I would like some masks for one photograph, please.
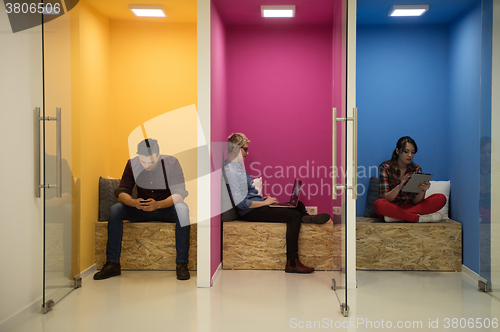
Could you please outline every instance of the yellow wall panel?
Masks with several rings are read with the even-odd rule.
[[[160,140],[162,153],[178,156],[186,175],[188,195],[186,200],[192,215],[196,215],[196,172],[196,152],[184,153],[178,151],[179,146],[195,147],[197,123],[192,111],[196,104],[197,89],[196,23],[161,23],[133,21],[114,21],[98,12],[86,0],[81,0],[72,13],[72,106],[74,115],[73,130],[73,150],[80,157],[75,176],[79,178],[80,196],[80,229],[81,255],[80,268],[81,272],[95,263],[95,225],[98,215],[98,176],[120,178],[127,160],[132,157],[129,153],[129,136],[137,128],[157,118],[165,119],[168,112],[176,113],[175,119],[179,119],[178,109],[190,109],[189,115],[181,116],[182,124],[178,120],[164,127],[166,131],[180,130],[183,134],[182,141],[171,140],[172,135],[155,134]]]
[[[81,207],[80,211],[81,221],[81,271],[93,265],[95,261],[95,225],[98,215],[98,182],[99,176],[107,176],[109,165],[109,144],[111,140],[109,115],[110,95],[110,23],[108,19],[96,11],[84,1],[80,1],[78,6],[79,14],[79,64],[78,68],[79,82],[79,107],[80,149],[81,165],[80,169]]]
[[[72,191],[72,260],[72,276],[79,274],[82,271],[81,266],[81,253],[80,249],[81,243],[81,192],[80,188],[81,182],[81,145],[80,122],[80,79],[79,66],[80,56],[79,33],[79,7],[76,8],[70,12],[71,36],[71,107],[72,115],[71,132],[72,170],[74,179],[74,183]]]
[[[111,132],[113,148],[110,152],[110,158],[113,162],[110,166],[110,175],[117,178],[121,177],[126,161],[136,153],[129,154],[129,135],[140,126],[153,120],[169,118],[166,114],[196,104],[197,89],[196,24],[136,22],[128,21],[111,21],[111,101],[110,110],[112,126]],[[146,133],[152,138],[158,139],[160,143],[161,153],[173,155],[179,159],[186,175],[191,180],[196,171],[196,158],[193,162],[193,154],[179,152],[178,148],[184,146],[186,150],[196,147],[196,135],[197,123],[191,112],[180,121],[177,114],[174,122],[165,122],[164,131],[170,133],[175,130],[183,131],[182,139],[163,139],[172,135],[160,135],[155,130],[153,135]],[[187,185],[187,189],[190,193],[186,200],[192,214],[196,214],[196,181],[190,181]],[[136,151],[131,146],[130,151]]]

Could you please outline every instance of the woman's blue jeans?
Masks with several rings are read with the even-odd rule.
[[[176,253],[177,251],[176,263],[188,263],[188,259],[190,239],[190,233],[189,210],[188,206],[184,203],[178,203],[173,207],[147,212],[121,203],[117,203],[111,207],[110,218],[108,222],[108,237],[106,253],[107,257],[107,262],[120,263],[120,258],[122,245],[123,231],[123,220],[128,220],[132,222],[163,221],[162,222],[176,223],[175,231]]]

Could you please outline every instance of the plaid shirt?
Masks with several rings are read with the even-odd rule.
[[[380,198],[384,198],[384,195],[389,192],[397,186],[401,181],[401,172],[397,164],[389,163],[390,162],[385,162],[380,165],[379,172],[379,192]],[[400,206],[408,203],[412,203],[414,198],[418,194],[414,193],[400,191],[392,203],[394,203]],[[422,173],[421,167],[417,165],[412,162],[407,166],[406,174]]]
[[[119,187],[115,193],[117,197],[122,191],[132,196],[132,191],[135,185],[137,186],[138,197],[145,199],[152,198],[156,201],[160,201],[169,197],[173,194],[179,194],[184,198],[189,195],[185,188],[185,182],[183,172],[179,162],[175,157],[161,154],[156,168],[151,171],[146,171],[140,162],[139,157],[136,157],[128,161],[122,176]],[[167,180],[165,178],[162,164],[162,160],[165,168]]]

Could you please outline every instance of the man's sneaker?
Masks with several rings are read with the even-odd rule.
[[[177,279],[180,280],[189,280],[190,278],[190,274],[188,268],[188,264],[186,263],[177,263],[176,271]]]
[[[389,216],[384,216],[385,223],[386,222],[401,222],[404,220],[388,217]]]
[[[419,221],[417,222],[423,222],[421,223],[428,222],[440,222],[442,219],[442,217],[440,213],[436,212],[434,213],[422,215],[419,216]]]
[[[107,262],[100,271],[95,274],[93,278],[95,280],[100,280],[109,278],[115,276],[121,275],[121,267],[119,263],[117,263]]]

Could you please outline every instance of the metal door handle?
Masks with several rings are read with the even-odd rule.
[[[353,189],[353,198],[357,200],[357,195],[356,191],[357,185],[357,108],[353,108],[353,117],[337,118],[337,109],[333,107],[333,165],[336,170],[337,162],[337,141],[336,143],[337,130],[336,126],[338,121],[353,121],[353,168],[354,166],[353,173],[352,186],[348,186],[348,183],[344,186],[337,186],[335,182],[336,182],[336,175],[333,179],[333,196],[334,201],[337,197],[336,190],[339,189]]]
[[[56,187],[57,191],[56,195],[57,199],[62,197],[62,147],[61,140],[62,136],[61,129],[61,108],[57,108],[56,111]]]
[[[333,114],[332,118],[333,122],[333,135],[332,139],[333,153],[333,169],[335,172],[331,174],[335,174],[332,178],[332,194],[333,200],[337,200],[336,187],[337,167],[337,108],[333,108]]]
[[[35,196],[40,199],[41,195],[41,188],[56,188],[56,198],[62,198],[62,146],[61,141],[62,137],[61,124],[61,108],[56,108],[56,117],[42,117],[40,111],[40,107],[34,109],[34,143],[35,147],[34,151],[35,167]],[[48,184],[46,185],[42,183],[40,175],[41,151],[40,153],[40,121],[56,121],[56,184],[54,185]]]
[[[41,162],[40,157],[41,156],[40,149],[40,122],[41,116],[40,111],[40,107],[36,107],[34,110],[34,161],[35,165],[34,169],[35,173],[34,175],[35,191],[35,197],[40,199],[41,195],[41,189],[44,185],[41,183],[41,179],[40,172],[41,172],[40,165]]]
[[[357,108],[354,108],[353,111],[353,158],[354,162],[353,177],[353,199],[357,199],[357,127],[358,123],[357,112]]]

